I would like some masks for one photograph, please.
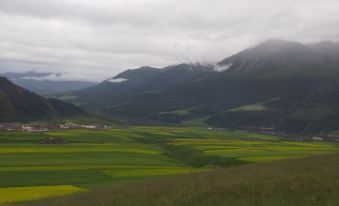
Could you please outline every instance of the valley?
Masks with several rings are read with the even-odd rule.
[[[74,129],[68,130],[55,130],[33,133],[17,131],[0,131],[0,204],[11,203],[55,197],[61,195],[90,191],[100,188],[132,182],[155,181],[161,177],[170,175],[203,173],[220,167],[229,168],[240,167],[274,160],[293,159],[339,152],[338,144],[322,142],[295,142],[282,140],[275,136],[269,135],[246,133],[239,131],[228,131],[212,130],[202,127],[184,127],[133,126],[129,127],[115,127],[105,130]],[[59,138],[66,141],[58,144],[43,143],[47,137]]]
[[[0,0],[0,206],[339,206],[339,0],[316,1],[298,0],[212,0],[127,0]]]

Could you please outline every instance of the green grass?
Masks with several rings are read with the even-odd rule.
[[[22,143],[36,143],[42,141],[46,136],[45,134],[41,133],[34,133],[10,131],[0,131],[0,142],[1,144],[8,143],[15,143],[13,144]]]
[[[158,113],[156,114],[165,114],[169,113],[179,115],[177,116],[181,116],[190,115],[192,113],[189,111],[195,108],[193,107],[191,108],[190,108],[179,110],[172,111],[168,112],[164,112]]]
[[[258,104],[247,105],[241,106],[230,110],[228,110],[232,112],[245,111],[264,111],[266,110],[266,106],[265,108],[262,104],[258,103]]]
[[[204,122],[209,118],[207,117],[203,117],[201,118],[197,118],[185,121],[183,121],[183,125],[197,127],[208,127],[208,125]]]
[[[159,179],[112,185],[111,187],[102,188],[79,194],[47,200],[33,202],[19,205],[26,206],[55,206],[59,205],[68,206],[85,206],[96,205],[107,206],[111,205],[128,206],[174,206],[223,206],[221,205],[241,206],[335,206],[339,205],[339,154],[298,159],[246,165],[238,167],[219,169],[211,171],[184,175],[178,175]]]
[[[245,105],[235,108],[228,110],[232,112],[249,111],[265,111],[267,109],[264,105],[264,104],[275,101],[279,100],[279,98],[274,98],[276,99],[272,99],[268,100],[253,104]]]
[[[294,158],[335,152],[339,150],[338,145],[318,142],[293,142],[283,141],[274,136],[231,131],[210,130],[202,127],[153,127],[140,126],[136,127],[118,127],[108,130],[86,130],[82,129],[53,131],[42,133],[12,132],[0,132],[0,188],[14,188],[18,187],[27,188],[39,186],[48,186],[71,185],[81,188],[91,189],[123,182],[141,180],[176,174],[190,173],[212,169],[216,167],[227,167],[257,162]],[[64,138],[69,143],[58,145],[49,145],[40,143],[49,136]]]
[[[125,169],[107,170],[103,170],[103,173],[111,177],[117,178],[122,177],[145,177],[158,176],[174,174],[181,174],[190,173],[194,171],[196,171],[192,168],[135,168],[131,169]]]

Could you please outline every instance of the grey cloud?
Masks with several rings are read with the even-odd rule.
[[[145,65],[161,67],[171,64],[186,62],[216,62],[240,50],[271,38],[279,38],[309,43],[324,40],[330,40],[339,41],[339,2],[335,0],[240,0],[187,0],[183,1],[175,0],[64,0],[0,0],[0,73],[4,71],[50,71],[64,74],[69,78],[95,80],[102,80],[113,76],[123,70]]]

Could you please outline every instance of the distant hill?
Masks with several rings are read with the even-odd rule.
[[[143,67],[123,72],[114,77],[103,82],[95,86],[74,92],[72,95],[79,97],[73,101],[77,102],[81,102],[81,105],[90,109],[98,109],[120,103],[127,99],[135,97],[142,94],[152,94],[165,92],[185,83],[204,77],[211,72],[211,68],[202,65],[184,64],[169,66],[165,68],[161,69],[149,67]]]
[[[339,128],[339,48],[338,43],[330,42],[321,42],[316,44],[306,45],[296,42],[291,42],[280,40],[270,40],[240,52],[221,61],[215,65],[185,64],[171,66],[161,69],[145,67],[124,72],[94,87],[75,92],[71,94],[78,97],[72,101],[81,102],[86,109],[95,110],[110,116],[134,118],[144,121],[154,121],[172,123],[182,123],[198,120],[210,125],[228,128],[244,129],[273,128],[278,131],[293,133],[313,134],[326,133]]]
[[[63,102],[55,99],[48,99],[38,95],[34,93],[17,86],[4,77],[0,77],[0,122],[9,121],[17,121],[36,120],[43,119],[60,116],[68,116],[81,115],[85,113],[81,108],[77,107],[72,104]]]
[[[50,80],[49,81],[50,77],[58,76],[58,74],[48,73],[40,73],[32,72],[18,73],[11,72],[7,73],[0,73],[0,76],[3,76],[9,79],[16,84],[24,88],[37,93],[41,95],[46,95],[60,93],[75,91],[89,87],[93,86],[97,83],[92,82],[80,81],[67,81],[63,80],[63,81]]]
[[[339,57],[339,43],[330,41],[323,41],[323,42],[312,44],[307,45],[307,47],[308,47],[314,51],[315,51],[324,55],[327,60],[339,62],[338,55]]]

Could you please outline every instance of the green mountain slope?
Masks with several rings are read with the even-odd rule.
[[[69,103],[65,103],[55,99],[47,99],[15,85],[4,77],[0,77],[0,121],[16,121],[35,120],[57,116],[65,116],[80,115],[84,113],[83,110]]]

